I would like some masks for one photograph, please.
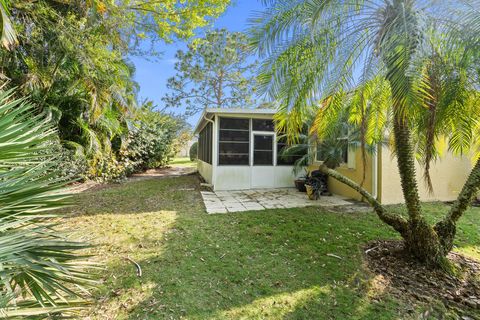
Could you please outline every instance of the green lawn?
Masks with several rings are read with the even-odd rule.
[[[186,157],[182,157],[180,158],[174,158],[169,164],[170,166],[177,167],[189,167],[196,168],[197,164],[197,162],[195,161],[191,161],[190,158]]]
[[[206,215],[198,189],[199,182],[195,176],[137,181],[77,195],[78,204],[67,224],[77,236],[98,245],[91,251],[106,267],[102,274],[102,284],[95,297],[99,303],[85,317],[90,319],[416,319],[431,306],[423,305],[414,306],[390,297],[377,290],[371,277],[363,266],[361,246],[372,239],[396,237],[394,233],[378,221],[374,215],[369,213],[345,214],[325,212],[318,208],[287,209],[222,215]],[[462,221],[457,244],[462,251],[480,259],[479,247],[480,241],[478,217],[479,209],[472,209]],[[439,204],[425,206],[429,213],[446,210],[446,206]],[[134,266],[127,258],[133,259],[142,267],[143,275],[138,278]],[[342,260],[326,255],[330,253],[340,256]]]

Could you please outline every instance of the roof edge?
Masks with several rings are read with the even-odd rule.
[[[197,123],[194,130],[194,134],[197,134],[201,126],[205,120],[205,117],[210,114],[214,115],[219,114],[229,114],[262,115],[262,114],[267,115],[274,115],[278,112],[274,109],[256,109],[236,108],[205,108],[200,118]]]

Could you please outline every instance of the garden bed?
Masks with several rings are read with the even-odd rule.
[[[480,263],[461,254],[452,252],[447,256],[454,270],[451,274],[439,269],[427,268],[405,252],[402,241],[374,241],[365,246],[365,255],[368,268],[374,275],[378,285],[385,287],[388,292],[404,300],[409,300],[415,303],[421,302],[428,303],[435,301],[441,302],[448,308],[466,317],[473,317],[478,316],[477,309],[480,309]]]

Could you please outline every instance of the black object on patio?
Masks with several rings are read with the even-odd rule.
[[[314,194],[314,198],[317,199],[321,196],[329,196],[333,195],[329,192],[328,187],[328,175],[325,174],[318,170],[313,170],[310,174],[305,183],[307,185],[311,186],[313,189]]]

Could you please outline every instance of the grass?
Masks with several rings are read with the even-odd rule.
[[[182,157],[178,158],[174,158],[169,164],[170,166],[177,167],[189,167],[196,168],[197,164],[196,161],[191,161],[190,158],[186,157]]]
[[[102,274],[102,283],[95,297],[98,302],[84,317],[90,319],[407,319],[416,319],[434,304],[413,306],[384,294],[363,266],[361,246],[373,239],[397,237],[371,213],[342,214],[326,212],[319,208],[282,209],[224,215],[205,215],[198,188],[199,183],[195,175],[183,177],[145,180],[116,185],[106,189],[77,195],[78,205],[66,221],[67,226],[75,232],[75,236],[98,245],[91,251],[106,267]],[[478,218],[479,209],[471,209],[460,224],[457,244],[458,250],[478,258],[480,239]],[[431,218],[446,210],[443,204],[428,204],[425,208]],[[143,276],[138,278],[134,265],[127,259],[133,259],[142,267]],[[326,254],[340,255],[341,260]]]

